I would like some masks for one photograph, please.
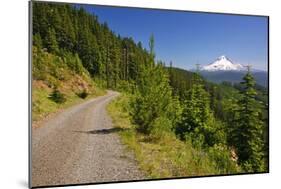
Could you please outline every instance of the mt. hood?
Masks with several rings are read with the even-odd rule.
[[[240,71],[244,70],[243,66],[240,64],[235,64],[229,59],[225,56],[224,55],[219,57],[214,61],[214,62],[202,67],[202,69],[200,70],[207,71]]]

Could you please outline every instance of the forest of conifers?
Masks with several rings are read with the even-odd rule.
[[[199,149],[212,157],[215,166],[224,171],[217,173],[225,173],[266,172],[268,168],[268,98],[267,89],[255,84],[254,78],[250,72],[246,73],[241,83],[235,84],[224,82],[220,84],[215,84],[206,80],[200,76],[200,71],[192,72],[173,67],[172,62],[155,61],[154,40],[153,34],[148,40],[150,49],[145,49],[140,42],[136,42],[130,37],[121,36],[111,30],[106,23],[100,23],[96,15],[88,13],[82,8],[78,8],[71,5],[44,3],[33,3],[33,81],[44,81],[52,91],[48,91],[56,103],[64,103],[68,98],[64,97],[68,78],[64,70],[68,70],[78,78],[84,78],[87,82],[78,87],[80,91],[76,92],[79,96],[86,96],[92,92],[90,88],[96,86],[106,89],[116,90],[130,96],[129,104],[127,109],[132,121],[136,126],[136,132],[149,136],[151,140],[157,140],[168,135],[174,135],[178,140],[191,144],[193,149]],[[34,109],[38,105],[34,103]]]

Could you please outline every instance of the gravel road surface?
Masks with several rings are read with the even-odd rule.
[[[113,128],[112,121],[106,111],[106,105],[113,99],[118,96],[117,92],[110,91],[105,95],[88,101],[67,109],[61,113],[46,122],[40,127],[32,130],[32,187],[36,186],[57,185],[87,183],[117,181],[144,179],[144,175],[139,170],[135,160],[133,154],[125,150],[121,143],[116,129]]]

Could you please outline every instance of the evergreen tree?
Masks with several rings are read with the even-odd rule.
[[[149,45],[150,53],[149,51],[152,60],[154,61],[155,56],[154,47],[154,37],[155,36],[151,35],[149,41]]]
[[[150,59],[151,61],[148,65],[144,64],[140,65],[139,75],[137,79],[137,91],[133,99],[131,104],[132,110],[131,114],[135,123],[138,125],[138,130],[144,133],[158,135],[172,130],[177,121],[180,114],[180,108],[178,99],[172,96],[172,90],[169,84],[168,74],[162,65],[160,61],[157,65]],[[153,44],[153,38],[150,38],[150,43]],[[154,49],[151,49],[150,49],[150,53],[154,53]],[[149,47],[153,48],[153,45]],[[149,54],[152,56],[153,54]]]
[[[181,121],[177,128],[177,133],[181,135],[182,138],[190,137],[194,145],[199,147],[204,146],[212,146],[216,143],[224,142],[224,132],[220,123],[215,120],[212,110],[210,108],[210,96],[208,92],[204,88],[204,84],[203,86],[202,81],[197,72],[194,76],[192,88],[186,93],[184,102],[183,103],[183,111]]]
[[[250,171],[255,172],[264,170],[263,149],[263,137],[264,125],[261,119],[261,105],[255,100],[257,93],[254,88],[255,84],[255,81],[251,73],[249,72],[243,77],[243,81],[240,83],[243,88],[241,92],[241,97],[238,101],[237,106],[232,110],[234,114],[231,122],[230,143],[232,145],[236,148],[239,159],[238,160],[239,162],[247,172]]]
[[[46,46],[49,52],[57,54],[59,51],[58,43],[57,43],[55,30],[53,28],[49,28],[47,32],[45,43]]]
[[[180,109],[178,100],[172,96],[172,91],[168,81],[168,75],[162,65],[158,64],[153,67],[148,66],[148,67],[143,68],[138,79],[137,91],[132,101],[132,116],[135,123],[139,124],[138,130],[144,133],[150,134],[154,130],[158,130],[157,132],[167,131],[171,131],[178,120]]]
[[[39,33],[36,33],[33,37],[33,45],[39,48],[40,50],[42,47],[42,41],[41,37]]]

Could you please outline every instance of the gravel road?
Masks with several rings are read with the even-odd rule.
[[[113,128],[112,122],[106,111],[106,105],[113,99],[118,96],[118,92],[108,91],[107,95],[96,98],[70,108],[64,111],[53,118],[47,121],[40,127],[32,130],[32,186],[58,185],[101,182],[135,180],[144,179],[144,175],[139,170],[135,160],[133,154],[125,150],[121,143],[116,129]]]

